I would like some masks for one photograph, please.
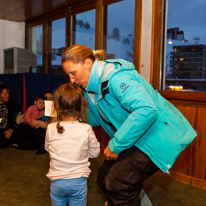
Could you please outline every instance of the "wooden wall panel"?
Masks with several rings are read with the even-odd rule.
[[[197,132],[197,136],[194,143],[194,149],[193,153],[194,163],[195,166],[192,169],[192,176],[204,180],[206,180],[206,157],[206,117],[206,109],[204,108],[198,108],[197,113],[197,117],[196,122],[197,120],[197,126],[196,130]]]
[[[206,117],[205,119],[206,113],[206,109],[205,105],[206,103],[206,99],[197,100],[190,101],[176,98],[174,99],[170,99],[170,96],[169,101],[175,105],[186,118],[197,132],[197,136],[192,142],[180,155],[177,159],[170,171],[171,172],[170,176],[160,171],[158,173],[165,176],[187,184],[193,186],[206,190]]]
[[[176,161],[171,169],[171,171],[177,171],[183,174],[190,175],[191,175],[192,159],[192,144],[190,144],[180,155],[177,159]],[[184,115],[193,127],[194,129],[195,123],[196,111],[196,107],[184,106],[176,106],[179,111]]]
[[[193,107],[181,106],[177,106],[177,107],[188,120],[193,127],[197,132],[197,136],[193,141],[181,154],[177,159],[174,165],[171,169],[171,171],[174,171],[182,174],[191,176],[206,181],[206,158],[205,160],[206,154],[206,121],[205,117],[206,113],[206,108],[202,107]]]

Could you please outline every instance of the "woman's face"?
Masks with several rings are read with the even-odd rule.
[[[63,68],[66,74],[69,75],[70,79],[71,82],[76,84],[82,88],[86,88],[88,84],[91,72],[92,67],[93,65],[93,61],[90,59],[86,59],[84,63],[77,63],[77,64],[70,61],[63,62]]]
[[[0,95],[0,102],[2,103],[10,101],[9,100],[9,91],[6,89],[4,89]]]

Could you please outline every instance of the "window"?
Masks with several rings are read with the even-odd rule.
[[[58,74],[61,84],[65,82],[65,74],[63,68],[62,69],[61,58],[62,54],[65,50],[65,45],[66,37],[65,39],[66,31],[66,18],[63,18],[49,22],[48,23],[48,73]]]
[[[190,0],[186,1],[182,0],[165,0],[167,11],[165,12],[167,21],[165,22],[165,26],[164,53],[163,64],[162,90],[189,91],[199,91],[204,92],[206,91],[206,87],[204,86],[206,82],[205,65],[206,61],[202,57],[206,55],[205,48],[206,50],[206,38],[205,34],[206,26],[205,15],[206,1],[196,1]]]
[[[38,67],[36,71],[47,73],[54,73],[58,75],[62,83],[68,80],[67,76],[62,69],[61,60],[60,60],[62,52],[71,45],[76,44],[82,44],[88,46],[93,50],[98,49],[104,49],[109,54],[106,58],[121,58],[136,63],[138,69],[141,60],[140,55],[135,59],[133,53],[140,54],[141,44],[141,23],[142,14],[141,16],[142,4],[137,0],[129,0],[125,1],[119,0],[105,0],[103,1],[96,1],[72,4],[72,6],[61,10],[58,10],[53,13],[46,14],[30,21],[26,22],[27,30],[27,42],[26,47],[38,55]],[[135,31],[138,34],[134,35],[134,24],[136,18],[137,24]],[[135,5],[138,13],[135,18]]]
[[[41,73],[42,71],[43,53],[43,25],[41,24],[33,27],[30,27],[28,31],[29,32],[28,36],[29,42],[28,49],[37,55],[37,67],[35,67],[31,68],[33,73]]]
[[[117,59],[120,58],[133,62],[133,58],[134,38],[134,24],[135,4],[135,0],[128,0],[126,1],[122,1],[108,5],[104,6],[104,26],[103,33],[104,31],[103,44],[103,48],[107,53],[107,58]]]
[[[72,20],[73,24],[72,29],[72,45],[75,44],[82,44],[89,47],[90,49],[94,50],[95,48],[95,10],[92,10],[77,14],[72,15]]]

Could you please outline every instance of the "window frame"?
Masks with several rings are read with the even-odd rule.
[[[72,32],[72,26],[73,28],[72,19],[72,15],[74,15],[82,13],[88,11],[96,9],[94,10],[96,10],[95,13],[96,13],[95,18],[96,22],[95,20],[95,49],[97,49],[96,47],[96,43],[97,39],[101,38],[97,35],[100,33],[96,32],[96,26],[100,27],[97,24],[97,3],[94,1],[92,1],[92,2],[79,5],[73,7],[69,9],[69,19],[70,23],[69,34],[70,38],[69,42],[69,46],[73,45],[72,44],[72,37],[73,39]],[[98,0],[97,2],[99,2]],[[98,16],[99,18],[99,15]]]
[[[43,31],[42,48],[43,54],[42,52],[43,57],[42,62],[42,73],[45,73],[44,69],[45,67],[43,59],[44,59],[44,43],[45,39],[44,35],[45,25],[45,18],[41,18],[43,19],[37,19],[36,21],[30,22],[26,24],[26,29],[25,48],[28,49],[29,49],[29,28],[37,26],[42,24],[43,26]]]
[[[103,22],[104,14],[103,10],[105,5],[107,5],[122,1],[123,0],[91,0],[76,5],[52,12],[48,14],[32,19],[26,22],[26,37],[25,46],[28,50],[28,29],[33,26],[35,26],[39,24],[43,24],[43,59],[42,72],[46,74],[48,71],[48,64],[47,60],[48,56],[48,22],[62,18],[66,17],[66,43],[65,47],[67,48],[71,45],[72,39],[71,40],[72,34],[72,15],[88,11],[96,8],[96,12],[95,21],[96,19],[95,28],[95,49],[103,49]],[[137,71],[140,73],[141,61],[142,27],[142,14],[143,0],[135,0],[135,4],[134,35],[134,55],[133,62]],[[69,81],[67,75],[64,77],[66,78],[65,82]]]
[[[166,14],[164,13],[166,8],[166,4],[164,3],[168,0],[153,0],[152,29],[151,58],[151,73],[150,80],[153,87],[158,90],[161,95],[168,99],[190,101],[198,101],[202,102],[206,101],[206,92],[202,92],[182,91],[169,91],[163,90],[160,88],[161,84],[160,80],[162,75],[163,68],[162,68],[163,46],[165,28],[164,29],[165,23]]]
[[[141,57],[142,33],[142,19],[143,1],[141,0],[135,0],[135,5],[134,24],[134,42],[133,57],[136,57],[134,58],[133,59],[133,63],[135,67],[139,74],[141,71]],[[101,31],[102,37],[102,43],[101,41],[102,47],[100,48],[103,48],[103,39],[104,35],[103,34],[104,30],[103,25],[104,27],[103,20],[104,18],[105,20],[104,13],[104,6],[105,6],[122,1],[123,0],[100,0],[103,1],[102,8],[102,33]]]
[[[47,45],[46,49],[47,49],[46,53],[47,57],[45,59],[47,65],[46,69],[47,67],[46,73],[48,73],[48,69],[50,65],[49,64],[49,60],[51,64],[51,55],[49,55],[49,51],[51,50],[51,40],[53,40],[49,37],[51,37],[49,34],[49,27],[52,25],[50,25],[52,21],[58,20],[64,18],[66,19],[66,21],[65,26],[66,24],[67,25],[67,18],[66,14],[67,12],[65,14],[65,9],[64,12],[59,12],[55,14],[57,15],[52,15],[47,17]],[[65,49],[67,44],[68,39],[67,31],[67,29],[68,31],[67,26],[65,27]],[[65,76],[65,82],[67,79],[66,74]]]
[[[63,9],[44,16],[41,16],[32,20],[28,22],[26,22],[26,49],[28,49],[28,43],[29,39],[28,34],[29,28],[36,26],[40,24],[43,24],[43,60],[42,69],[42,73],[48,73],[48,46],[49,48],[48,41],[49,41],[48,34],[48,26],[49,22],[63,18],[66,18],[66,25],[68,25],[68,20],[67,9]],[[67,47],[68,43],[68,32],[66,28],[65,41],[65,47]]]

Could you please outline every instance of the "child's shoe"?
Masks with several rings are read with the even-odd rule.
[[[17,144],[13,144],[11,147],[11,150],[17,150],[18,149],[18,145]]]

